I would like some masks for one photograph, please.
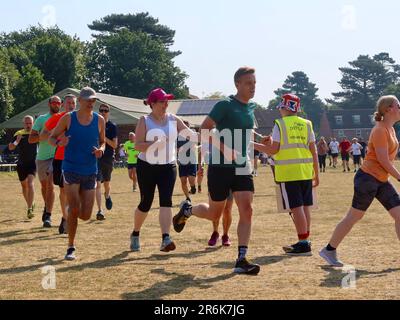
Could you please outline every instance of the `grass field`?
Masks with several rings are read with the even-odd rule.
[[[139,193],[131,193],[131,186],[125,170],[114,170],[112,191],[114,206],[104,222],[90,221],[79,225],[76,244],[78,259],[74,262],[63,261],[67,243],[66,236],[58,236],[57,227],[47,230],[41,228],[41,209],[43,205],[40,195],[39,182],[35,180],[37,209],[35,218],[28,222],[25,217],[25,206],[16,174],[0,173],[0,299],[236,299],[398,299],[400,295],[400,269],[399,246],[392,219],[378,202],[373,204],[363,221],[359,223],[345,240],[339,250],[341,260],[356,267],[356,289],[344,289],[340,286],[345,275],[342,270],[326,267],[318,254],[319,249],[328,242],[333,229],[346,212],[351,202],[353,173],[342,173],[340,169],[330,169],[321,175],[321,185],[318,190],[319,208],[313,214],[312,233],[313,257],[289,257],[284,255],[281,247],[296,241],[294,226],[288,214],[276,214],[274,183],[269,168],[261,168],[259,176],[255,179],[256,189],[254,205],[254,221],[249,253],[249,258],[262,266],[259,276],[236,276],[232,271],[237,253],[237,239],[236,230],[238,214],[234,207],[231,234],[233,246],[229,248],[207,248],[207,242],[211,232],[211,223],[192,217],[182,234],[171,233],[177,245],[177,250],[167,255],[159,251],[161,239],[158,221],[158,200],[154,202],[154,207],[141,233],[142,251],[134,254],[129,251],[129,237],[132,230],[134,208],[138,205]],[[46,266],[54,266],[56,271],[56,290],[45,290],[42,286],[42,269]],[[178,183],[175,189],[174,204],[178,205],[184,198]],[[53,217],[54,226],[58,226],[60,218],[59,204],[57,199]],[[193,196],[193,203],[207,200],[206,194]]]

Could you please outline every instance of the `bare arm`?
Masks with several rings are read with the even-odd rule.
[[[319,184],[319,162],[316,145],[315,142],[311,142],[309,145],[309,149],[312,155],[313,159],[314,176],[313,179],[314,180],[313,187],[317,187]]]
[[[49,139],[50,135],[50,132],[45,126],[39,136],[39,141],[47,141]]]
[[[38,131],[34,130],[32,130],[30,136],[29,134],[28,142],[31,144],[39,143],[40,141],[40,133]]]
[[[57,125],[53,131],[51,132],[48,140],[50,145],[55,146],[65,146],[67,145],[69,141],[69,137],[63,137],[62,141],[57,141],[59,140],[58,138],[62,136],[67,130],[69,126],[70,122],[70,115],[66,113],[59,121]]]
[[[118,145],[118,139],[117,137],[111,140],[106,137],[105,140],[106,144],[107,144],[113,148],[113,149],[117,149]]]
[[[375,149],[378,161],[384,169],[392,176],[399,181],[400,177],[400,173],[389,159],[388,150],[388,149],[383,147],[379,147]]]

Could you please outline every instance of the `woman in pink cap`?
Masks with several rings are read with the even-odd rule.
[[[154,199],[155,189],[158,186],[160,206],[159,219],[162,236],[161,251],[166,252],[173,251],[176,247],[170,236],[170,230],[172,222],[172,197],[177,174],[176,163],[178,132],[191,137],[191,139],[198,139],[197,133],[189,129],[180,118],[167,112],[169,100],[175,99],[173,95],[165,93],[162,89],[159,88],[152,91],[144,102],[153,111],[147,116],[143,116],[139,121],[136,130],[136,149],[141,152],[138,157],[137,170],[137,176],[141,197],[141,201],[135,213],[134,222],[134,228],[131,237],[131,251],[140,251],[140,243],[139,238],[141,228],[151,208]]]

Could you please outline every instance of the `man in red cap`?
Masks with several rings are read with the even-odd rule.
[[[255,148],[270,155],[274,155],[275,171],[275,180],[280,185],[283,203],[285,208],[292,213],[298,236],[299,241],[294,245],[282,247],[287,254],[294,255],[311,255],[311,243],[309,240],[310,235],[311,217],[310,215],[313,204],[313,195],[312,188],[319,186],[318,165],[318,157],[316,147],[316,141],[311,122],[298,116],[300,109],[300,98],[293,94],[284,94],[281,102],[278,106],[282,118],[275,121],[272,137],[268,137],[263,140],[263,144],[259,144],[255,143]]]

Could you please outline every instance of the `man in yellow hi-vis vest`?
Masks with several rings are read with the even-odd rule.
[[[275,180],[280,185],[283,203],[286,209],[290,209],[292,213],[298,236],[299,241],[295,244],[283,248],[287,254],[296,255],[311,255],[311,244],[309,240],[311,221],[310,208],[313,204],[312,188],[319,186],[318,165],[318,157],[316,149],[316,141],[311,122],[302,118],[297,115],[300,110],[300,99],[296,95],[290,94],[285,94],[282,98],[281,102],[278,106],[282,118],[276,120],[272,135],[263,139],[262,144],[255,143],[255,149],[274,156],[275,168]]]

